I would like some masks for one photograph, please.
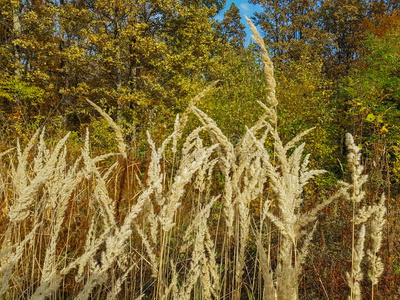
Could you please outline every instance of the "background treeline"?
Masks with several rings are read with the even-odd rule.
[[[116,148],[113,133],[88,103],[86,98],[101,106],[122,127],[132,155],[145,168],[147,157],[146,129],[150,131],[155,141],[161,141],[172,130],[176,114],[185,111],[191,98],[212,82],[219,80],[216,88],[198,103],[199,107],[210,115],[234,143],[261,114],[257,101],[265,99],[266,89],[256,44],[251,43],[246,47],[244,26],[240,21],[239,10],[233,3],[220,23],[214,17],[225,5],[224,0],[151,0],[120,0],[34,1],[0,0],[0,107],[1,131],[0,152],[13,145],[16,137],[26,142],[37,128],[45,125],[50,139],[57,140],[70,130],[77,146],[83,141],[86,126],[90,128],[92,149],[112,151]],[[382,281],[384,295],[396,295],[400,276],[399,229],[400,193],[400,6],[397,1],[331,0],[249,0],[263,7],[252,18],[262,31],[276,68],[279,123],[281,134],[287,141],[297,133],[311,127],[316,129],[306,138],[308,150],[314,156],[316,167],[328,170],[329,174],[315,182],[310,192],[318,202],[318,185],[332,184],[347,175],[347,166],[340,163],[345,155],[344,133],[351,132],[364,153],[363,162],[369,172],[368,201],[373,204],[383,191],[388,197],[385,245],[382,254],[386,269]],[[327,292],[334,299],[345,286],[344,271],[330,266],[330,258],[334,255],[345,262],[348,258],[337,245],[351,243],[351,237],[341,232],[348,224],[333,224],[337,214],[348,214],[346,205],[340,203],[327,212],[325,225],[321,224],[316,240],[325,251],[310,264],[304,280],[314,280],[315,290]],[[323,277],[325,286],[316,281]]]

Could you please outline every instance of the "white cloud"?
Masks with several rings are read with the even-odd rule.
[[[249,10],[249,6],[245,3],[241,3],[240,6],[241,9],[245,11],[248,11]]]

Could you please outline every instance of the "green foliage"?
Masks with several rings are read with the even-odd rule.
[[[36,129],[46,116],[41,113],[43,104],[45,103],[45,91],[42,89],[28,84],[24,82],[17,76],[5,76],[0,78],[0,118],[3,123],[3,128],[5,136],[17,133],[19,137],[27,137],[23,133],[30,135],[31,131]]]
[[[376,164],[380,159],[388,160],[391,170],[395,175],[393,180],[399,182],[399,153],[398,145],[400,138],[400,40],[399,28],[400,23],[398,22],[388,33],[382,36],[370,35],[365,42],[365,48],[360,58],[359,63],[352,68],[349,75],[345,80],[343,86],[343,91],[349,107],[348,113],[350,119],[358,118],[362,126],[353,128],[362,138],[362,143],[369,145],[373,145],[370,157]]]
[[[314,129],[306,138],[309,149],[317,159],[319,168],[323,167],[338,174],[339,172],[336,160],[339,146],[335,141],[340,139],[341,130],[338,130],[338,124],[336,118],[336,105],[332,98],[333,90],[333,83],[321,71],[323,63],[322,60],[317,60],[306,57],[303,57],[299,60],[290,62],[286,64],[281,68],[277,70],[277,80],[278,84],[277,89],[278,97],[282,99],[278,110],[280,117],[283,137],[287,140],[291,139],[299,130],[303,131],[313,127]]]
[[[19,100],[24,102],[24,104],[36,105],[39,104],[44,103],[44,91],[37,87],[31,86],[25,82],[22,81],[16,77],[8,76],[9,77],[4,77],[0,79],[0,97],[9,101],[15,103]]]
[[[265,83],[263,79],[262,67],[256,60],[257,55],[254,45],[250,45],[248,50],[236,50],[228,47],[221,53],[220,64],[213,71],[213,77],[220,80],[219,85],[200,103],[199,107],[209,114],[227,134],[233,141],[243,134],[246,130],[245,125],[254,123],[260,115],[260,105],[255,101],[264,101],[265,97]]]

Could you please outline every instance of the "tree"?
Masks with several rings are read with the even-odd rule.
[[[106,1],[102,0],[87,1],[64,0],[52,2],[30,1],[14,1],[11,7],[8,0],[0,0],[0,40],[4,41],[0,47],[1,75],[21,76],[15,79],[43,90],[46,94],[45,101],[37,106],[38,114],[46,116],[48,125],[63,129],[79,131],[82,125],[86,126],[91,110],[83,98],[87,98],[101,105],[122,124],[129,126],[134,125],[131,131],[138,135],[160,123],[168,127],[172,124],[176,113],[185,110],[189,99],[193,96],[213,79],[209,77],[210,69],[217,61],[215,50],[221,42],[215,29],[213,17],[225,2],[220,0],[204,1],[181,1],[177,0],[161,1],[132,1],[120,0]],[[64,122],[48,122],[61,115],[67,116]]]
[[[263,6],[263,11],[255,14],[254,19],[260,26],[265,33],[275,59],[279,61],[286,61],[292,59],[297,59],[302,56],[319,58],[321,55],[324,59],[324,71],[331,78],[336,78],[347,73],[352,63],[356,60],[365,37],[365,31],[362,26],[368,20],[374,20],[380,15],[397,9],[395,5],[389,1],[345,0],[334,1],[330,0],[317,1],[309,0],[251,0],[251,2]]]
[[[236,5],[232,3],[229,9],[225,12],[223,21],[221,22],[222,28],[222,33],[225,39],[225,42],[229,41],[233,47],[238,48],[243,48],[244,44],[244,40],[246,35],[244,30],[245,26],[240,22],[241,16],[240,18],[239,10]]]
[[[331,76],[332,77],[341,74],[346,74],[350,66],[355,59],[363,39],[363,31],[361,25],[363,21],[368,15],[369,1],[349,0],[343,0],[335,1],[327,0],[322,3],[319,14],[322,29],[333,36],[335,45],[327,55],[326,67]]]
[[[324,54],[325,49],[331,47],[332,43],[332,37],[320,28],[318,16],[318,1],[308,0],[303,0],[299,1],[293,0],[251,0],[250,3],[258,4],[263,7],[263,11],[255,13],[253,18],[256,22],[266,34],[266,38],[271,47],[271,51],[276,61],[286,61],[292,59],[298,59],[302,56],[312,56]]]

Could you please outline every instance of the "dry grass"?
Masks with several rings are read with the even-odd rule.
[[[174,132],[158,147],[148,133],[149,154],[150,160],[145,174],[126,166],[130,160],[122,132],[110,117],[96,104],[89,102],[108,122],[115,132],[119,152],[94,157],[90,150],[89,132],[79,157],[75,161],[68,160],[67,135],[51,150],[45,144],[45,130],[36,133],[22,151],[17,144],[17,156],[11,152],[0,154],[1,163],[0,182],[2,222],[0,261],[0,299],[61,299],[70,296],[79,299],[240,299],[246,297],[254,299],[298,299],[299,280],[310,253],[310,248],[320,212],[339,197],[348,198],[353,204],[353,239],[351,272],[347,276],[351,299],[361,299],[362,263],[366,247],[365,242],[367,228],[371,236],[372,246],[366,253],[371,266],[368,274],[374,291],[384,267],[377,253],[381,246],[385,212],[384,199],[378,204],[361,208],[357,207],[365,196],[363,188],[366,179],[360,163],[360,151],[348,135],[349,161],[353,175],[351,183],[342,183],[339,189],[328,199],[305,212],[304,204],[307,199],[304,190],[314,177],[325,171],[308,169],[310,155],[304,155],[304,144],[300,141],[309,131],[303,132],[287,143],[282,142],[278,131],[277,104],[273,66],[262,40],[252,25],[256,41],[261,48],[266,80],[269,86],[266,104],[259,102],[264,114],[236,144],[231,143],[210,117],[195,106],[197,100],[203,96],[212,86],[194,98],[182,118],[177,117]],[[190,113],[197,117],[202,125],[184,137],[184,129]],[[259,215],[251,208],[252,203],[259,203]],[[273,144],[272,153],[267,144],[267,140]],[[357,241],[354,235],[360,226]]]

